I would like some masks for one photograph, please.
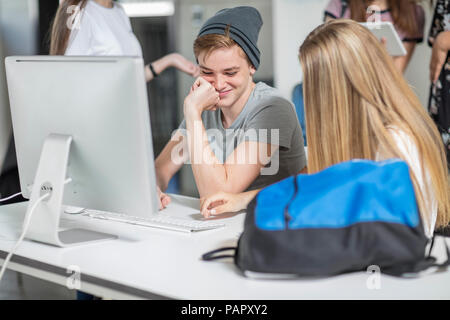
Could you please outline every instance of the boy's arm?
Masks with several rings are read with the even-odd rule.
[[[171,179],[182,166],[186,159],[187,153],[182,150],[187,150],[186,140],[182,134],[178,131],[166,145],[155,161],[156,177],[157,181],[157,185],[162,192],[166,190]]]
[[[230,155],[224,164],[221,164],[210,147],[207,137],[206,131],[199,115],[198,117],[186,117],[186,124],[188,137],[194,137],[194,139],[188,139],[188,147],[194,176],[200,196],[205,197],[221,191],[231,193],[237,193],[246,190],[251,184],[260,174],[263,167],[270,161],[271,157],[278,148],[278,146],[254,141],[246,141],[241,143],[237,147]]]

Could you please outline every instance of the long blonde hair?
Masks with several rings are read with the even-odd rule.
[[[372,33],[354,21],[341,19],[331,21],[320,26],[311,32],[300,48],[299,56],[303,71],[306,122],[308,147],[308,172],[316,172],[334,164],[356,158],[375,160],[379,152],[384,156],[406,159],[398,147],[389,128],[396,128],[409,136],[417,147],[423,178],[426,171],[432,189],[423,194],[418,183],[418,177],[410,170],[422,217],[429,221],[431,213],[425,209],[425,200],[429,192],[433,192],[438,204],[438,212],[436,227],[445,226],[450,222],[450,205],[445,152],[437,128],[403,77],[396,69],[390,56]]]

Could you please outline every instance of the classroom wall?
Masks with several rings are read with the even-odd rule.
[[[11,135],[11,124],[9,107],[4,69],[4,57],[10,55],[24,55],[35,54],[37,46],[38,18],[38,0],[0,0],[0,57],[1,61],[0,66],[0,170],[1,170],[5,154],[8,147]]]
[[[323,22],[323,11],[329,0],[273,0],[273,7],[274,73],[275,86],[280,89],[285,97],[290,98],[293,87],[302,80],[302,74],[297,55],[299,47],[311,30]],[[410,84],[424,106],[428,105],[427,104],[429,92],[428,65],[431,54],[431,50],[425,42],[417,46],[411,61],[405,73],[405,77]],[[426,12],[426,20],[425,24],[426,30],[425,37],[428,33],[431,17],[431,10],[428,4],[423,6]]]
[[[302,73],[298,58],[298,50],[301,44],[312,29],[322,23],[323,17],[323,10],[329,0],[272,0],[273,13],[273,35],[274,77],[274,84],[282,93],[287,98],[291,98],[291,93],[294,86],[302,80]]]

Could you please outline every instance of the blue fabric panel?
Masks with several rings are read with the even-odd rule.
[[[290,203],[288,210],[290,216],[289,229],[314,228],[340,228],[363,222],[383,222],[404,224],[410,227],[416,227],[419,223],[419,215],[413,187],[409,174],[409,167],[404,161],[396,159],[379,162],[364,160],[353,160],[332,166],[318,173],[309,175],[303,174],[296,176],[298,184],[298,192],[294,200],[294,176],[264,189],[258,194],[255,212],[255,221],[258,228],[269,230],[281,230],[286,228],[284,210],[286,206]]]

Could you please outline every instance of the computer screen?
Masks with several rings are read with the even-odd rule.
[[[41,159],[44,142],[49,140],[50,135],[57,135],[71,138],[66,177],[72,181],[64,186],[63,204],[68,205],[146,217],[156,213],[158,209],[154,163],[149,113],[143,63],[142,58],[124,57],[70,57],[48,56],[6,57],[6,72],[21,187],[24,197],[30,198],[39,162],[44,160],[49,163],[62,157],[59,152]],[[52,175],[52,169],[45,174]]]

